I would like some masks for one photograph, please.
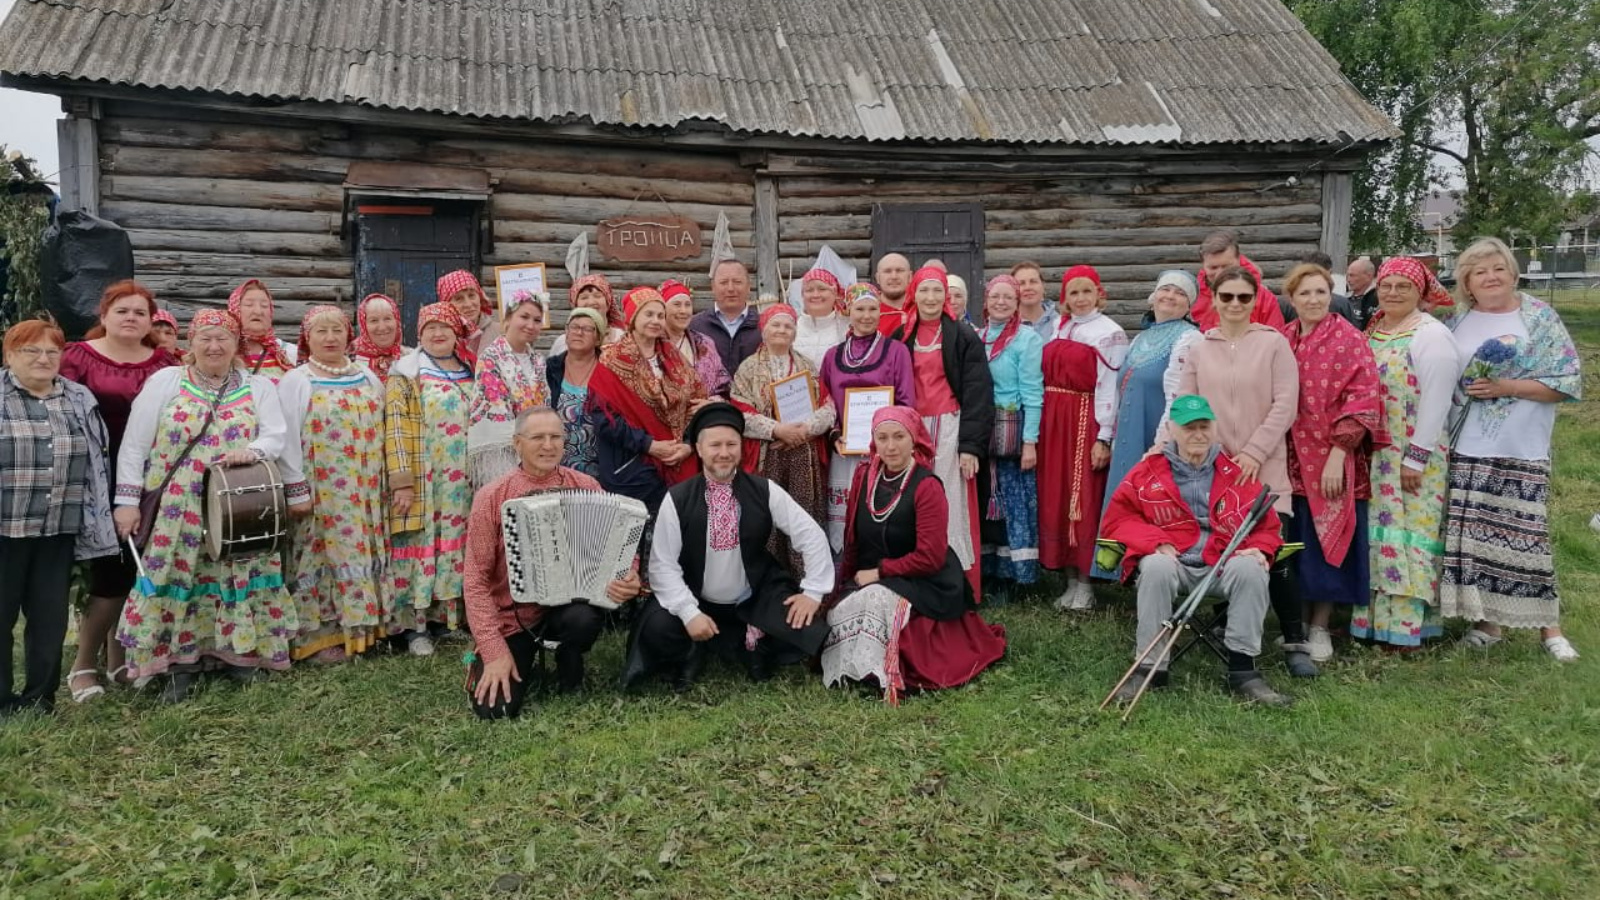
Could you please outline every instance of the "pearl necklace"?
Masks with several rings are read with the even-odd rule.
[[[310,367],[330,377],[344,377],[355,373],[360,367],[346,356],[342,366],[329,366],[320,362],[313,358],[307,360]]]
[[[207,375],[194,366],[189,366],[190,379],[198,386],[212,390],[218,390],[226,384],[230,376],[226,374],[216,377]]]
[[[913,344],[915,351],[923,353],[930,353],[942,349],[942,327],[938,328],[936,332],[937,336],[934,343],[926,345],[921,343],[920,336],[922,322],[919,320],[913,333]]]
[[[880,467],[876,483],[866,497],[869,515],[875,524],[883,524],[897,507],[901,500],[909,483],[909,474],[912,468],[908,466],[898,474],[891,476],[886,476]],[[901,482],[898,489],[885,508],[880,509],[876,507],[875,499],[877,488],[886,485],[892,485],[897,482]]]
[[[858,358],[852,357],[850,350],[850,345],[853,341],[853,336],[847,337],[841,350],[841,355],[845,364],[851,367],[859,367],[868,361],[876,351],[882,339],[882,333],[875,332],[871,342],[862,356]]]

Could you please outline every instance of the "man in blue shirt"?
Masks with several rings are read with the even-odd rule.
[[[761,342],[758,313],[750,304],[750,280],[747,268],[736,259],[727,259],[718,263],[712,273],[712,286],[714,306],[695,315],[688,326],[689,330],[705,335],[712,340],[729,376],[734,375],[743,361],[755,353]]]

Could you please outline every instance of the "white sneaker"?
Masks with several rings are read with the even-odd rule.
[[[1069,579],[1066,590],[1054,601],[1054,608],[1060,611],[1068,611],[1074,609],[1073,605],[1079,583],[1076,579]]]
[[[1312,625],[1309,629],[1309,655],[1314,662],[1325,662],[1333,658],[1335,654],[1329,631],[1325,628]]]
[[[421,633],[411,633],[406,640],[408,653],[413,656],[424,657],[433,655],[435,651],[434,644],[428,635]]]
[[[1095,600],[1090,582],[1086,581],[1077,581],[1069,592],[1070,598],[1067,609],[1076,612],[1092,611],[1095,607]]]
[[[1568,662],[1575,661],[1580,658],[1580,654],[1565,636],[1556,636],[1543,640],[1543,646],[1556,661]]]

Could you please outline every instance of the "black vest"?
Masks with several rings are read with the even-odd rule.
[[[754,592],[774,573],[781,571],[781,565],[768,550],[774,527],[769,504],[769,481],[762,477],[749,475],[741,470],[735,476],[732,487],[734,497],[739,506],[739,550],[749,584]],[[685,583],[698,600],[701,594],[708,546],[708,508],[705,496],[706,477],[702,474],[680,483],[668,490],[678,515],[683,538],[679,559]]]

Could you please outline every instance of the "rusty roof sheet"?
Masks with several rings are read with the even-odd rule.
[[[1344,143],[1393,137],[1391,123],[1362,99],[1326,53],[1278,0],[807,0],[795,3],[707,0],[18,0],[0,31],[0,73],[18,77],[198,91],[275,100],[321,101],[512,120],[672,128],[700,120],[735,132],[842,139],[1072,144]]]

